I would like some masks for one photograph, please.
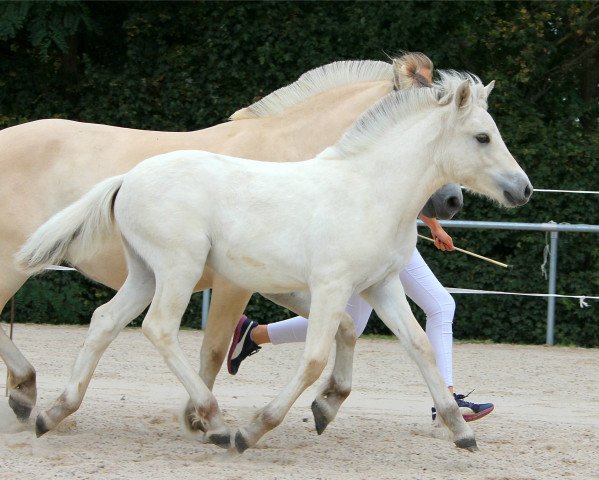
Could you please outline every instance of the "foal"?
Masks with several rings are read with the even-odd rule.
[[[334,394],[316,396],[321,404],[329,398],[337,404],[349,394],[355,334],[351,318],[343,311],[350,296],[358,291],[402,342],[422,372],[440,416],[452,432],[456,446],[475,450],[476,442],[436,368],[430,344],[410,310],[399,277],[416,244],[416,217],[429,196],[442,185],[456,181],[509,207],[525,204],[533,191],[529,181],[508,150],[485,106],[492,84],[485,88],[475,76],[443,71],[441,81],[432,89],[407,90],[391,94],[365,113],[338,143],[306,162],[272,163],[245,160],[201,151],[177,151],[145,160],[127,174],[107,179],[75,203],[53,217],[34,233],[17,256],[20,266],[29,273],[39,272],[47,265],[66,259],[74,263],[92,255],[106,233],[118,228],[124,244],[129,273],[124,285],[112,300],[94,311],[88,336],[75,363],[70,381],[62,395],[36,419],[38,434],[53,428],[78,406],[79,390],[86,388],[102,353],[119,331],[151,304],[141,328],[186,388],[208,439],[218,445],[244,451],[281,422],[298,396],[321,375],[334,339],[337,334],[337,355],[330,379],[323,385]],[[231,437],[212,392],[196,374],[180,347],[177,336],[181,318],[205,265],[227,278],[235,278],[242,288],[276,294],[300,291],[311,293],[310,318],[304,353],[296,375],[277,397]]]

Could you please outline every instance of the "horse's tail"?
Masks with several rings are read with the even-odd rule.
[[[47,266],[59,264],[68,258],[69,262],[74,264],[90,256],[97,251],[108,233],[112,231],[114,222],[113,209],[114,201],[123,181],[124,175],[109,178],[98,184],[77,201],[54,215],[33,233],[15,256],[17,266],[23,271],[31,275],[42,272]]]

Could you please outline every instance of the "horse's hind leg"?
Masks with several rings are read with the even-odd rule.
[[[212,390],[217,375],[227,354],[227,350],[236,326],[251,297],[251,293],[233,284],[219,275],[215,275],[213,282],[211,300],[208,320],[201,349],[201,363],[199,375],[209,389]],[[203,426],[201,422],[197,421],[195,405],[190,398],[187,404],[183,416],[185,427],[190,433],[203,432]]]
[[[150,302],[155,290],[154,276],[141,259],[127,249],[129,273],[124,284],[110,301],[96,309],[93,314],[87,336],[73,367],[70,379],[64,391],[51,407],[38,415],[36,422],[36,433],[38,437],[53,429],[65,418],[77,410],[80,406],[94,371],[104,351],[124,327],[141,314]]]
[[[0,356],[6,364],[8,372],[8,382],[9,404],[19,420],[26,421],[36,403],[37,394],[36,383],[36,373],[34,368],[0,327]],[[13,269],[8,261],[1,262],[4,267],[0,282],[0,313],[6,304],[22,285],[26,281],[27,277]]]
[[[334,419],[342,403],[349,395],[351,391],[353,362],[353,357],[356,340],[356,335],[354,323],[351,317],[347,313],[342,317],[336,337],[336,346],[335,361],[333,369],[328,379],[324,382],[311,406],[315,421],[316,430],[319,435],[323,433],[328,424]]]
[[[149,310],[142,325],[142,331],[160,352],[168,366],[185,387],[195,408],[194,416],[201,425],[201,430],[205,432],[207,440],[223,448],[230,448],[230,433],[224,422],[215,397],[194,370],[181,348],[178,338],[180,323],[195,285],[202,273],[203,261],[198,265],[197,258],[187,258],[182,251],[170,253],[168,260],[163,256],[164,265],[154,269],[156,276],[156,292]],[[206,245],[205,250],[207,254],[210,245]]]

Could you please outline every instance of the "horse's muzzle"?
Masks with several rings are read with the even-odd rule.
[[[515,207],[523,205],[527,203],[532,195],[533,189],[532,185],[528,181],[525,186],[518,189],[505,189],[503,193],[506,200],[509,205]]]

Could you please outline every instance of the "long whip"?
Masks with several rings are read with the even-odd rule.
[[[454,247],[456,251],[458,251],[466,254],[486,261],[501,267],[510,269],[514,267],[512,266],[492,259],[457,247]],[[434,243],[434,239],[418,234],[418,238],[419,237]]]

